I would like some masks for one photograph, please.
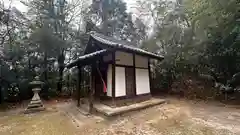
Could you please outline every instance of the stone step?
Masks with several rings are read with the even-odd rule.
[[[38,107],[36,108],[30,108],[26,109],[24,113],[26,114],[31,113],[39,112],[40,111],[44,111],[46,109],[43,107]]]
[[[103,104],[97,103],[94,104],[94,107],[96,111],[105,115],[106,116],[113,116],[122,114],[127,112],[139,110],[143,109],[157,105],[165,103],[166,101],[162,99],[152,98],[146,101],[130,105],[126,106],[118,107],[113,108],[109,106]]]

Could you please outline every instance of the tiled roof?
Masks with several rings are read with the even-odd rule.
[[[84,55],[79,57],[78,59],[67,65],[67,68],[71,68],[78,65],[78,64],[85,65],[90,63],[92,59],[97,58],[100,56],[101,56],[113,51],[113,50],[122,49],[129,51],[138,53],[144,55],[148,56],[149,57],[159,59],[163,59],[163,56],[159,55],[149,52],[146,51],[142,49],[136,48],[131,46],[130,43],[124,41],[113,39],[115,38],[108,37],[101,34],[95,32],[91,32],[90,36],[95,40],[102,43],[104,45],[110,46],[103,49],[92,53],[86,54]]]
[[[84,55],[79,57],[78,59],[67,65],[67,68],[70,68],[77,65],[77,63],[81,61],[82,64],[85,63],[83,62],[92,58],[97,57],[100,55],[106,54],[107,52],[111,52],[111,49],[104,49],[99,51],[98,51]]]
[[[130,43],[124,41],[118,40],[115,39],[95,32],[91,32],[91,34],[90,34],[92,38],[93,38],[99,42],[103,43],[103,44],[118,48],[122,48],[127,50],[139,53],[147,55],[151,57],[163,59],[164,57],[162,55],[158,55],[151,52],[149,52],[139,48],[133,47],[132,46]]]

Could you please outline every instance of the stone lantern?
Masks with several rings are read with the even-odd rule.
[[[45,110],[45,107],[44,107],[39,95],[40,90],[41,92],[41,87],[43,84],[43,82],[41,82],[38,76],[36,76],[34,81],[30,82],[30,84],[33,88],[32,90],[34,94],[34,95],[31,100],[31,101],[28,105],[27,110],[26,108],[26,113],[28,113],[40,111]]]

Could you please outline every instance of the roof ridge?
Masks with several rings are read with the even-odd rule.
[[[106,36],[100,33],[94,32],[96,31],[91,31],[91,34],[90,35],[96,40],[103,43],[104,44],[110,45],[110,46],[114,47],[123,48],[134,51],[141,53],[142,53],[156,57],[160,57],[163,58],[163,56],[161,55],[156,54],[152,52],[149,52],[145,50],[138,47],[136,47],[129,45],[121,43],[118,43],[124,41],[122,40],[118,40],[117,39]],[[117,40],[117,41],[113,41],[113,40]]]

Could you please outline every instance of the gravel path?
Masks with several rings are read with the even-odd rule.
[[[169,99],[169,103],[142,110],[129,113],[119,116],[111,118],[107,118],[94,115],[86,116],[80,113],[76,107],[72,102],[60,103],[52,107],[52,111],[43,112],[31,115],[0,115],[0,135],[29,135],[27,134],[36,135],[88,135],[240,135],[240,109],[236,109],[236,107],[228,106],[220,106],[214,103],[210,103],[196,102],[172,98]]]

